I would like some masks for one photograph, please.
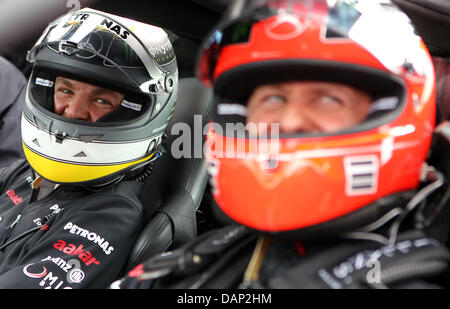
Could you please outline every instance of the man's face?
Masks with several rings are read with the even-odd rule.
[[[323,82],[285,82],[276,84],[270,84],[257,87],[248,100],[248,106],[247,123],[259,124],[264,123],[268,124],[279,123],[280,133],[317,133],[322,132],[326,133],[333,132],[348,128],[362,122],[368,114],[372,98],[366,93],[342,84]]]
[[[101,117],[118,109],[124,97],[123,94],[110,90],[67,78],[57,77],[55,83],[54,101],[55,103],[55,112],[59,115],[69,118],[95,122]]]

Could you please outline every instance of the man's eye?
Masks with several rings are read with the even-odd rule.
[[[262,100],[263,103],[267,102],[268,103],[282,103],[286,101],[285,97],[281,95],[271,95],[264,97]]]
[[[62,88],[58,90],[64,94],[68,94],[71,95],[74,93],[70,90],[65,88]]]
[[[96,99],[96,103],[97,103],[105,107],[110,107],[114,105],[109,101],[108,100],[99,98],[100,99]]]
[[[320,97],[320,103],[329,105],[333,105],[340,106],[344,105],[344,102],[339,98],[335,96],[331,95],[324,95]]]

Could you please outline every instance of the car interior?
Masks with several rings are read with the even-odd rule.
[[[211,111],[212,91],[204,86],[195,76],[194,68],[198,49],[202,40],[217,22],[226,5],[226,1],[189,1],[183,0],[161,1],[128,1],[126,5],[121,1],[109,1],[80,1],[81,7],[85,6],[134,19],[164,28],[168,33],[176,53],[179,70],[179,88],[176,108],[167,130],[167,136],[164,142],[166,152],[155,164],[140,197],[144,207],[146,222],[130,253],[126,269],[130,269],[152,255],[179,246],[206,230],[215,226],[214,220],[209,220],[207,214],[210,202],[206,167],[204,158],[173,158],[170,151],[173,141],[180,136],[171,133],[172,124],[181,122],[188,124],[193,133],[194,116],[201,116],[203,128]],[[14,44],[0,48],[0,54],[20,69],[27,78],[31,72],[31,65],[25,61],[26,52],[34,43],[46,25],[43,19],[36,27],[36,33],[22,33],[23,37]],[[59,15],[46,18],[51,21]],[[193,143],[195,136],[190,136]]]
[[[207,171],[204,158],[173,158],[170,151],[172,144],[178,137],[177,132],[171,133],[172,126],[178,122],[183,122],[193,128],[195,115],[200,115],[204,126],[212,110],[212,91],[204,86],[195,76],[195,64],[198,51],[203,39],[226,13],[227,6],[234,2],[226,0],[172,0],[168,1],[154,0],[141,1],[135,0],[121,1],[115,0],[80,1],[81,6],[105,11],[162,27],[168,32],[176,53],[179,70],[179,90],[176,110],[168,128],[168,135],[165,141],[166,153],[157,161],[141,195],[141,199],[144,205],[147,222],[130,253],[126,269],[130,269],[154,254],[168,250],[184,244],[195,236],[221,224],[211,216],[211,194],[208,184]],[[450,6],[447,1],[403,0],[394,0],[413,20],[433,54],[450,56],[450,17]],[[43,18],[33,20],[34,24],[27,26],[37,30],[23,33],[19,30],[16,34],[19,38],[15,43],[8,46],[0,44],[0,54],[14,64],[28,77],[32,68],[25,60],[26,52],[35,42],[46,24]],[[46,16],[47,22],[65,12],[54,11],[52,16]],[[66,12],[71,8],[63,7]]]

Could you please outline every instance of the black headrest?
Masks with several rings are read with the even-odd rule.
[[[212,91],[204,86],[197,78],[191,78],[179,79],[178,97],[174,114],[167,129],[168,135],[165,141],[166,153],[154,163],[154,168],[144,188],[140,197],[144,205],[145,212],[148,219],[153,215],[154,211],[160,207],[172,195],[178,192],[185,191],[192,199],[193,205],[197,209],[201,201],[207,180],[206,166],[203,156],[194,158],[194,150],[203,149],[204,136],[194,136],[194,119],[198,122],[201,118],[201,123],[196,123],[196,130],[202,131],[209,117],[212,103]],[[175,158],[172,154],[172,150],[173,142],[182,137],[180,132],[175,131],[171,134],[173,126],[180,123],[187,124],[190,129],[190,145],[183,145],[186,147],[190,146],[191,150],[191,158]],[[175,148],[178,149],[178,142]],[[187,127],[183,125],[180,127]]]

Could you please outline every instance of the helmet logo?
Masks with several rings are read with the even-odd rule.
[[[113,21],[106,19],[105,19],[101,22],[100,26],[104,26],[109,30],[115,33],[123,39],[126,40],[127,38],[130,34],[131,33],[126,30],[122,29],[119,25],[114,23]]]
[[[296,17],[292,15],[286,14],[282,14],[273,19],[266,24],[265,29],[266,35],[275,40],[289,40],[299,36],[309,27],[310,23],[307,19],[301,21]]]
[[[360,156],[344,157],[344,164],[346,183],[346,194],[349,196],[373,194],[377,191],[378,180],[379,162],[377,155],[370,155],[366,156]]]

